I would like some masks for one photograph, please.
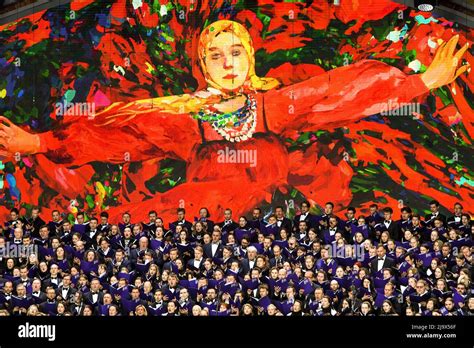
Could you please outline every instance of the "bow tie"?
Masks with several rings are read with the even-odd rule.
[[[96,292],[91,292],[92,295],[97,295],[100,293]]]
[[[39,295],[39,291],[36,291],[31,294],[35,295]]]
[[[64,288],[61,290],[65,291],[69,291],[69,288]]]
[[[378,258],[378,260],[382,260],[383,262],[384,258]]]

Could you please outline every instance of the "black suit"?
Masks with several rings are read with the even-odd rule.
[[[308,227],[308,229],[312,227],[313,219],[314,219],[313,215],[308,213],[304,219],[302,220],[300,220],[300,218],[302,214],[296,215],[293,221],[293,223],[294,229],[298,229],[299,224],[301,221],[305,221]]]
[[[85,303],[94,306],[96,306],[102,303],[103,303],[103,299],[104,295],[103,292],[99,291],[96,293],[98,293],[97,300],[96,302],[93,302],[93,296],[92,291],[89,292],[84,295],[84,297]]]
[[[425,223],[431,227],[434,225],[434,218],[433,214],[429,214],[425,216]],[[444,226],[446,227],[447,220],[445,215],[438,213],[436,217],[436,218],[440,218],[443,222]]]
[[[118,265],[118,262],[116,260],[112,260],[112,262],[110,264],[112,268],[119,272],[122,267],[127,267],[128,271],[132,270],[131,269],[131,263],[128,259],[124,259]]]
[[[277,266],[279,267],[284,265],[282,264],[287,261],[286,257],[283,255],[281,255],[280,258],[280,260],[278,260],[274,257],[269,260],[270,268]]]
[[[78,291],[70,286],[64,298],[63,294],[63,290],[64,286],[62,285],[56,289],[56,296],[61,296],[65,301],[69,302],[74,295],[74,294]]]
[[[195,258],[191,259],[187,262],[186,268],[197,272],[203,269],[204,259],[205,258],[201,258],[198,268],[196,268],[194,264]]]
[[[31,297],[36,305],[40,304],[46,301],[47,299],[47,297],[45,293],[41,291],[40,290],[39,293],[35,293],[34,295],[32,291]]]
[[[254,263],[252,268],[250,265],[250,261],[246,258],[241,261],[241,269],[242,275],[248,274],[255,266],[256,268],[256,260],[254,260]]]
[[[34,238],[38,238],[39,236],[39,229],[46,224],[40,217],[35,218],[37,219],[25,219],[26,224],[31,226],[30,233],[31,231],[31,236]]]
[[[208,243],[203,246],[204,254],[206,258],[222,258],[224,246],[223,247],[222,243],[219,243],[216,251],[214,255],[212,253],[212,243]]]
[[[52,278],[48,278],[46,279],[42,282],[42,289],[45,290],[46,290],[47,287],[52,287],[55,289],[57,289],[58,288],[60,283],[61,283],[62,279],[58,277],[56,277],[57,281],[55,282],[53,282]]]
[[[289,234],[291,234],[293,227],[292,221],[289,219],[285,217],[284,216],[282,220],[278,220],[277,218],[277,225],[281,231],[281,229],[285,229],[288,233]]]
[[[84,307],[85,309],[85,304],[81,302],[81,303],[77,305],[78,304],[72,304],[69,306],[69,310],[72,314],[74,316],[81,316],[83,315]]]
[[[174,233],[176,230],[175,226],[181,225],[182,227],[187,229],[188,233],[190,233],[192,229],[192,223],[186,220],[181,220],[183,221],[175,221],[170,224],[170,228]]]
[[[152,255],[153,259],[156,259],[156,255],[154,251],[153,250],[148,248],[146,249],[141,250],[137,248],[135,248],[130,251],[130,261],[132,265],[136,265],[139,259],[143,259],[144,256],[146,252],[150,252]]]
[[[239,227],[239,226],[236,222],[232,221],[228,222],[224,221],[218,224],[218,226],[222,228],[221,229],[223,233],[227,233],[231,231],[233,231]]]
[[[395,261],[392,259],[386,256],[385,257],[382,269],[389,268],[389,269],[393,269],[395,266]],[[376,273],[378,270],[377,265],[378,267],[378,257],[376,257],[370,262],[370,266],[372,275]]]
[[[99,233],[99,231],[100,230],[96,229],[93,231],[90,230],[89,225],[86,229],[85,233],[82,235],[82,239],[85,243],[86,245],[86,249],[88,249],[92,247],[96,247],[97,245],[96,237]],[[92,234],[90,233],[93,232]]]
[[[105,262],[105,258],[109,258],[113,259],[115,256],[115,251],[111,248],[110,247],[106,254],[104,252],[100,247],[97,252],[101,262]]]
[[[391,239],[393,239],[399,241],[401,240],[401,231],[400,226],[396,221],[392,220],[389,226],[387,227],[385,224],[385,222],[381,222],[381,231],[388,231]]]

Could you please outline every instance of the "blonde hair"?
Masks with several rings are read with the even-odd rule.
[[[205,53],[208,46],[216,36],[223,32],[230,32],[239,38],[243,47],[246,51],[249,58],[249,64],[248,81],[252,89],[257,90],[268,90],[277,87],[279,84],[278,80],[271,78],[260,77],[255,74],[255,53],[250,35],[246,28],[241,24],[230,20],[220,20],[211,24],[202,31],[199,38],[198,49],[198,54],[200,65],[207,83],[218,90],[221,87],[213,81],[208,72],[205,62]]]

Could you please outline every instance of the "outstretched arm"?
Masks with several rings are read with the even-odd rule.
[[[188,112],[190,104],[199,104],[201,99],[188,95],[180,96],[140,100],[128,103],[119,102],[111,105],[92,117],[85,115],[65,116],[65,121],[58,129],[40,134],[31,134],[12,123],[4,117],[0,117],[0,135],[3,145],[0,149],[0,156],[5,157],[13,156],[18,151],[21,155],[43,153],[54,162],[70,165],[80,165],[93,161],[100,161],[112,163],[121,163],[129,161],[137,161],[153,158],[175,158],[185,160],[189,159],[193,147],[200,142],[200,137],[197,122],[190,117]]]
[[[269,129],[277,133],[284,134],[290,136],[296,131],[306,131],[343,126],[350,122],[375,114],[395,108],[402,103],[407,103],[430,90],[450,83],[469,68],[467,65],[457,68],[468,46],[464,46],[454,55],[454,51],[458,40],[456,36],[439,48],[431,65],[424,74],[414,75],[407,75],[398,69],[381,62],[373,60],[364,60],[349,66],[340,67],[297,84],[283,88],[279,90],[270,91],[265,94],[265,113]]]

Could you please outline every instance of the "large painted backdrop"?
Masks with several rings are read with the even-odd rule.
[[[339,7],[322,0],[303,3],[262,0],[120,0],[92,1],[82,0],[31,15],[0,27],[0,113],[29,132],[40,133],[61,129],[69,115],[57,111],[59,105],[92,105],[98,110],[118,101],[127,102],[140,99],[194,92],[206,86],[198,64],[197,41],[202,28],[219,19],[230,19],[243,24],[251,34],[255,50],[257,75],[278,78],[283,85],[290,85],[333,69],[365,59],[375,59],[396,67],[407,74],[422,73],[430,63],[440,38],[446,41],[456,34],[460,35],[459,44],[472,43],[473,30],[386,0],[343,0]],[[285,136],[282,141],[289,155],[287,181],[271,188],[261,186],[264,193],[254,197],[241,186],[241,202],[219,193],[226,189],[225,179],[214,187],[206,186],[208,201],[188,203],[185,189],[168,201],[156,199],[193,181],[185,162],[178,159],[157,157],[144,160],[124,157],[123,161],[110,161],[100,157],[103,148],[84,138],[85,147],[69,148],[68,152],[95,151],[98,159],[78,166],[45,154],[22,155],[20,151],[14,158],[0,158],[0,216],[4,216],[14,206],[28,211],[33,206],[40,206],[45,214],[58,207],[72,218],[79,209],[92,214],[119,206],[148,201],[148,207],[166,215],[180,205],[196,212],[200,205],[210,207],[213,214],[220,213],[228,205],[235,208],[237,214],[245,214],[252,204],[259,203],[268,212],[277,204],[285,204],[291,216],[298,210],[298,202],[306,197],[317,211],[327,201],[334,201],[338,212],[355,205],[363,214],[372,202],[391,207],[397,212],[404,205],[409,205],[422,214],[432,199],[440,200],[443,209],[451,208],[456,201],[462,201],[467,211],[474,213],[473,91],[474,75],[463,74],[452,86],[436,89],[414,100],[414,109],[375,115],[336,128],[327,127]],[[474,61],[471,48],[465,56],[472,67]],[[88,136],[79,131],[74,137]]]

